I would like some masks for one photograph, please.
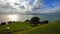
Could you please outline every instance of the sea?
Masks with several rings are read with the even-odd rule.
[[[60,15],[58,14],[46,14],[38,15],[34,14],[36,15],[31,14],[33,15],[28,15],[27,13],[27,15],[15,14],[0,14],[0,23],[4,22],[13,21],[19,21],[24,22],[25,20],[29,20],[33,17],[37,17],[36,16],[40,18],[40,21],[43,21],[48,20],[50,22],[60,20]]]

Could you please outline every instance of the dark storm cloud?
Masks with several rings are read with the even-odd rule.
[[[9,13],[14,13],[15,9],[9,4],[11,3],[7,3],[3,4],[0,4],[0,14]]]
[[[8,3],[4,4],[0,4],[0,8],[6,8],[4,9],[13,8],[13,7]]]
[[[22,4],[16,3],[13,4],[16,5],[20,5]]]
[[[25,9],[25,6],[21,5],[23,6],[19,6],[19,8],[24,9]]]
[[[15,0],[16,1],[12,0],[8,0],[10,1],[6,0],[7,2],[0,0],[0,13],[23,13],[21,12],[26,13],[50,13],[59,12],[60,10],[60,6],[58,6],[57,5],[58,2],[59,1],[55,1],[53,2],[57,2],[57,3],[53,3],[52,2],[53,6],[55,4],[56,6],[54,7],[52,6],[52,8],[48,8],[51,7],[51,5],[49,5],[50,4],[52,4],[50,3],[48,4],[47,3],[48,6],[45,5],[47,4],[44,5],[43,6],[44,2],[41,0],[17,0],[19,1]],[[53,0],[51,0],[51,1],[52,1]]]

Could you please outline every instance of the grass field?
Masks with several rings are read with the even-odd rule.
[[[54,21],[56,22],[52,22],[44,25],[40,25],[35,27],[33,27],[27,22],[18,22],[6,25],[0,26],[0,34],[60,34],[60,21]],[[5,30],[6,27],[10,27],[10,30]]]
[[[42,26],[38,26],[33,28],[32,29],[21,32],[16,33],[19,34],[60,34],[60,21],[55,21],[57,22],[53,22]]]
[[[0,34],[4,34],[7,33],[8,34],[8,32],[12,32],[10,33],[14,34],[21,31],[27,30],[32,28],[29,23],[21,22],[16,22],[18,23],[14,23],[6,25],[0,26]],[[10,30],[5,30],[6,27],[10,27]]]

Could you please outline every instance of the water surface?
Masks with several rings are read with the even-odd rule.
[[[0,24],[1,22],[14,21],[22,21],[29,20],[33,17],[35,16],[39,17],[41,21],[46,20],[51,21],[49,22],[53,21],[60,20],[60,15],[49,15],[51,14],[47,15],[46,14],[44,15],[26,15],[14,14],[0,14]]]

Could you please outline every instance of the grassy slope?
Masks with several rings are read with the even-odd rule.
[[[18,33],[16,32],[27,30],[32,28],[29,24],[24,22],[25,23],[19,22],[21,23],[14,23],[6,25],[0,26],[0,34],[5,34],[7,32],[11,32],[13,34]],[[7,28],[9,25],[10,29],[11,30],[5,30],[6,26]]]
[[[60,21],[55,21],[57,22],[50,23],[46,25],[40,26],[35,27],[29,30],[24,31],[16,33],[19,34],[60,34]]]

